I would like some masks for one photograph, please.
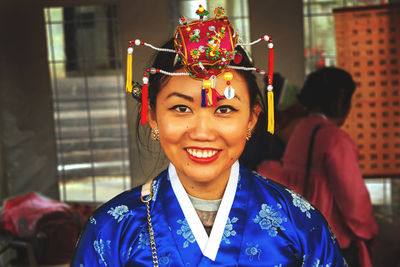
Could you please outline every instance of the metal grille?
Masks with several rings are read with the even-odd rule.
[[[61,200],[68,201],[102,202],[107,200],[130,186],[130,179],[128,155],[125,98],[123,87],[123,78],[121,66],[121,56],[118,43],[118,23],[117,10],[114,5],[102,5],[100,6],[54,7],[44,9],[47,35],[48,59],[52,85],[55,128],[57,141],[58,173]]]
[[[361,8],[341,9],[335,11],[336,37],[337,41],[338,65],[352,74],[358,86],[356,90],[351,113],[345,125],[345,129],[357,144],[360,152],[360,165],[364,176],[380,177],[396,176],[400,174],[400,55],[400,6],[381,5]]]

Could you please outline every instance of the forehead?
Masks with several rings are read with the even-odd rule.
[[[166,81],[162,83],[159,94],[162,94],[173,91],[180,93],[186,93],[195,96],[197,95],[201,96],[201,92],[203,80],[194,79],[186,75],[187,76],[172,76],[168,77]],[[249,97],[248,88],[246,81],[242,75],[236,71],[232,70],[230,71],[234,74],[230,84],[233,89],[235,89],[235,92],[243,97]],[[223,77],[223,74],[219,74],[217,77],[216,89],[222,96],[224,91],[227,86],[226,82]],[[176,71],[178,73],[183,72],[185,70],[181,69]]]

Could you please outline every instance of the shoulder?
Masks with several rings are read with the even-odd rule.
[[[320,132],[318,139],[322,141],[319,142],[325,144],[328,148],[328,149],[333,151],[336,150],[341,150],[345,149],[348,151],[352,150],[357,151],[356,145],[348,133],[332,123],[330,123],[323,125],[322,128],[321,127]]]
[[[142,185],[122,193],[105,203],[97,209],[89,219],[80,237],[71,266],[82,266],[83,264],[89,266],[99,266],[93,264],[97,261],[99,265],[108,264],[121,260],[126,259],[126,252],[129,251],[129,246],[137,241],[142,231],[146,224],[147,215],[146,208],[146,204],[141,201],[141,191]],[[167,176],[165,171],[153,180],[153,200],[155,200],[160,182]]]
[[[257,214],[253,221],[259,223],[262,229],[274,230],[275,235],[278,228],[289,236],[291,236],[291,240],[298,245],[297,248],[302,248],[310,252],[316,247],[323,247],[331,253],[341,255],[337,252],[338,248],[336,239],[327,222],[317,208],[300,195],[284,186],[276,182],[262,176],[256,173],[241,168],[241,176],[248,178],[249,182],[248,195],[251,196],[251,204]]]
[[[113,198],[102,205],[98,208],[96,210],[89,219],[88,224],[92,224],[99,232],[100,228],[107,228],[111,225],[121,224],[124,221],[141,220],[145,213],[146,206],[141,200],[141,195],[142,185],[134,188],[123,192]],[[153,200],[155,200],[160,182],[166,175],[165,171],[153,179],[152,187],[153,193]]]
[[[251,183],[253,184],[252,189],[258,191],[262,191],[266,198],[267,197],[272,197],[278,199],[284,199],[288,197],[289,196],[289,192],[292,192],[288,188],[281,184],[275,181],[263,176],[256,172],[242,168],[241,167],[240,172],[241,177],[245,177],[250,180]]]
[[[268,178],[264,177],[257,173],[245,169],[241,169],[241,175],[249,178],[253,186],[250,187],[253,192],[249,193],[255,197],[257,202],[259,202],[267,204],[271,206],[278,206],[282,212],[292,215],[290,220],[299,221],[308,220],[310,219],[320,221],[325,221],[320,213],[313,205],[300,195],[281,184]]]

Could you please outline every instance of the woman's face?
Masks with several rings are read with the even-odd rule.
[[[229,100],[225,99],[218,101],[217,106],[211,107],[201,107],[201,90],[202,82],[186,76],[173,76],[161,89],[157,97],[155,110],[150,110],[149,121],[151,128],[159,130],[160,143],[168,159],[172,162],[183,185],[192,185],[218,182],[213,184],[224,183],[229,179],[231,165],[238,159],[244,148],[248,129],[252,130],[257,121],[260,106],[256,106],[251,112],[249,94],[245,80],[241,75],[233,71],[234,76],[230,86],[235,89],[235,97]],[[219,75],[216,88],[222,96],[226,86],[223,76]]]

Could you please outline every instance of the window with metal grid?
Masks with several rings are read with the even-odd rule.
[[[48,62],[50,71],[53,96],[54,117],[57,147],[58,173],[61,200],[69,202],[104,202],[130,186],[130,179],[128,155],[126,112],[123,76],[118,40],[118,22],[117,9],[115,5],[94,5],[92,6],[54,7],[44,9],[45,22],[47,35]]]

